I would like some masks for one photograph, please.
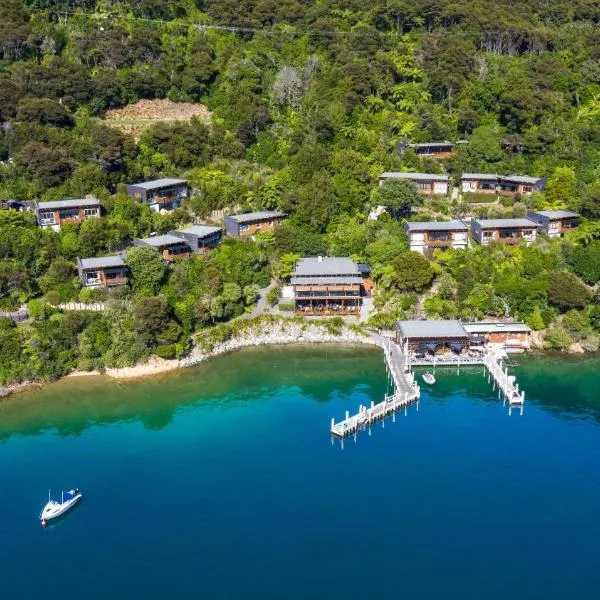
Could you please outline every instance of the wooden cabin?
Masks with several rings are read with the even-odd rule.
[[[364,293],[364,279],[358,266],[351,258],[333,257],[309,257],[298,260],[291,280],[294,296],[295,312],[306,315],[359,315],[362,303],[362,297]]]
[[[157,248],[165,260],[171,262],[178,258],[187,258],[192,254],[192,249],[189,244],[184,238],[170,234],[163,234],[142,239],[134,238],[133,243],[134,246],[149,246]]]
[[[79,276],[83,287],[104,287],[108,288],[122,285],[127,283],[128,279],[128,269],[122,257],[118,255],[93,258],[89,258],[77,259],[77,265]]]
[[[185,240],[195,253],[204,253],[220,244],[223,236],[223,230],[219,227],[213,227],[205,225],[194,225],[181,230],[169,232],[170,234],[181,238]]]
[[[502,195],[512,195],[518,193],[522,195],[529,195],[534,191],[543,190],[547,181],[542,178],[514,175],[498,176],[498,193]]]
[[[485,193],[495,195],[497,194],[497,190],[499,178],[498,174],[467,173],[463,173],[461,177],[461,191],[464,193]]]
[[[452,220],[454,221],[440,222],[431,221],[425,222],[405,222],[404,228],[409,244],[410,250],[424,254],[428,254],[436,248],[450,248],[463,249],[468,247],[469,239],[469,233],[468,226],[463,222],[459,220]]]
[[[163,210],[169,211],[180,206],[182,201],[188,197],[188,184],[186,180],[175,178],[165,178],[146,182],[127,185],[127,194],[131,197],[140,200],[148,205],[157,212]]]
[[[232,215],[224,217],[224,227],[227,234],[232,236],[241,237],[246,237],[254,235],[257,233],[271,231],[287,218],[287,214],[276,211],[263,211],[257,212]]]
[[[450,181],[448,175],[442,175],[423,173],[395,172],[383,172],[378,179],[380,186],[387,180],[407,180],[413,182],[417,187],[420,192],[429,196],[438,195],[447,195]]]
[[[39,226],[45,228],[51,228],[57,232],[62,224],[71,223],[80,223],[89,218],[101,217],[101,205],[99,200],[92,196],[81,199],[73,199],[44,202],[36,202],[35,209],[37,221]]]
[[[436,159],[446,159],[452,157],[454,154],[456,144],[463,144],[468,142],[462,140],[456,143],[448,141],[417,143],[410,143],[402,142],[398,144],[398,150],[401,156],[408,148],[415,152],[418,156],[424,157],[428,157]]]
[[[535,222],[547,233],[549,237],[563,237],[565,233],[578,227],[580,223],[580,215],[574,211],[564,210],[547,210],[545,211],[528,212],[528,218]]]
[[[527,325],[522,322],[483,322],[463,323],[464,329],[471,335],[474,342],[480,341],[484,344],[492,344],[500,347],[508,352],[522,352],[531,348],[531,339],[532,331]]]
[[[536,240],[538,224],[527,218],[515,219],[473,219],[471,223],[471,230],[473,238],[476,242],[482,245],[488,245],[493,242],[505,244],[517,244],[524,240],[527,245],[532,243]]]

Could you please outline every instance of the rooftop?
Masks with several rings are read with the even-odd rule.
[[[203,225],[194,225],[178,231],[185,233],[194,235],[200,238],[206,237],[219,232],[222,231],[220,227],[214,227]]]
[[[522,332],[531,332],[531,330],[525,323],[521,322],[506,323],[502,322],[473,322],[469,323],[463,323],[464,329],[469,333],[484,333],[507,332],[511,333]]]
[[[121,267],[126,265],[122,257],[118,255],[107,256],[92,258],[77,259],[82,269],[97,269],[113,267]]]
[[[527,218],[514,218],[510,219],[473,219],[472,223],[477,224],[482,228],[521,228],[523,227],[536,228],[540,226],[533,221]]]
[[[164,234],[141,239],[141,241],[148,245],[159,247],[177,244],[185,244],[187,243],[185,239],[171,234]]]
[[[299,277],[293,276],[291,279],[291,285],[361,285],[363,281],[362,277],[358,276],[347,276],[343,275],[334,277],[330,276],[303,276]]]
[[[406,222],[406,226],[408,230],[417,232],[424,231],[468,231],[468,227],[467,224],[460,220],[445,221],[438,221],[412,222]]]
[[[259,221],[264,221],[269,219],[286,217],[288,215],[286,213],[275,211],[261,211],[257,212],[247,213],[232,215],[228,217],[239,223],[249,223]]]
[[[474,179],[483,180],[496,180],[500,177],[496,174],[474,173],[463,173],[461,177],[462,180],[470,180]]]
[[[534,184],[541,180],[541,178],[537,177],[524,176],[514,175],[508,175],[504,176],[499,176],[500,181],[507,181],[517,183],[523,183]]]
[[[534,214],[541,215],[550,219],[555,219],[570,218],[579,217],[579,214],[577,212],[566,210],[545,210],[543,211],[535,211]]]
[[[378,177],[381,179],[395,178],[398,179],[406,179],[418,181],[429,181],[433,180],[438,181],[449,181],[449,176],[445,175],[422,173],[398,172],[384,172]]]
[[[412,148],[432,147],[436,147],[453,146],[454,144],[453,142],[447,141],[441,141],[436,142],[413,143],[412,143],[408,146]]]
[[[415,320],[411,321],[399,321],[397,327],[400,334],[404,339],[427,338],[435,338],[464,339],[469,337],[468,333],[460,322],[456,320]]]
[[[68,208],[73,208],[85,206],[100,206],[100,201],[96,198],[86,198],[84,199],[70,199],[55,201],[41,202],[37,202],[37,208],[41,210]]]
[[[187,184],[186,180],[175,178],[163,178],[146,182],[131,184],[137,187],[148,190],[161,188],[176,185]]]
[[[320,276],[353,276],[360,277],[360,272],[356,264],[352,259],[344,257],[309,257],[299,259],[296,264],[295,272],[294,273],[295,277]]]

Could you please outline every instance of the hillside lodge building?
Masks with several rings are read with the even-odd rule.
[[[194,225],[184,229],[168,232],[172,235],[182,238],[189,245],[193,252],[203,254],[215,247],[221,242],[223,235],[223,230],[219,227],[215,227],[204,225]]]
[[[127,266],[122,257],[118,255],[92,258],[77,259],[77,267],[80,280],[84,287],[102,287],[109,288],[125,284],[128,280],[128,273]]]
[[[140,200],[149,206],[153,210],[158,212],[162,210],[169,211],[180,206],[182,201],[188,197],[188,184],[186,180],[175,178],[166,178],[134,184],[127,185],[127,194],[131,197]]]
[[[461,180],[461,191],[464,193],[483,193],[505,195],[513,195],[517,193],[524,195],[530,195],[533,191],[542,190],[545,186],[546,180],[541,178],[513,175],[504,176],[495,174],[469,173],[463,173]]]
[[[357,264],[351,258],[331,257],[318,257],[303,258],[297,261],[291,282],[293,288],[295,312],[306,315],[359,315],[362,303],[362,297],[364,293],[363,277]]]
[[[455,147],[458,144],[465,144],[469,142],[462,140],[455,143],[448,141],[417,143],[408,143],[402,142],[398,144],[398,149],[400,156],[408,149],[412,150],[419,156],[424,157],[428,157],[440,160],[450,158],[454,155]]]
[[[528,245],[536,241],[538,224],[527,218],[518,218],[516,219],[473,219],[471,223],[471,230],[473,238],[476,242],[482,245],[488,245],[494,242],[504,244],[518,244],[523,240]]]
[[[458,219],[453,221],[441,222],[430,221],[426,222],[404,222],[404,230],[409,243],[410,250],[424,254],[431,254],[435,248],[447,248],[464,249],[468,247],[469,241],[469,230],[467,225]]]
[[[39,226],[43,228],[51,228],[57,232],[62,224],[73,223],[78,224],[89,218],[101,217],[101,205],[98,199],[92,196],[89,196],[84,199],[74,199],[44,202],[36,202],[35,207],[36,218]]]
[[[387,180],[402,179],[413,182],[421,193],[429,196],[438,195],[448,195],[450,181],[449,176],[425,173],[393,172],[383,172],[378,179],[380,186]]]
[[[224,227],[227,234],[231,236],[240,237],[249,237],[257,233],[271,231],[287,218],[287,214],[276,211],[261,211],[259,212],[248,213],[233,215],[228,215],[224,217]]]
[[[545,210],[547,211],[528,212],[528,218],[537,223],[541,229],[545,231],[549,237],[563,237],[565,233],[578,227],[580,220],[580,215],[574,211],[562,210]]]
[[[188,258],[192,253],[192,249],[186,239],[170,233],[162,235],[152,236],[144,239],[134,238],[133,243],[134,247],[147,246],[156,248],[165,260],[169,262],[179,258]]]

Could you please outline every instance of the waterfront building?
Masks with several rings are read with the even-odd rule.
[[[77,266],[80,280],[84,287],[114,287],[127,283],[128,277],[128,273],[127,266],[120,255],[89,258],[77,259]]]
[[[257,233],[262,232],[271,231],[282,222],[286,219],[287,215],[286,213],[275,211],[262,211],[258,212],[248,213],[233,215],[228,215],[224,217],[224,227],[227,234],[232,236],[241,237],[251,236]]]
[[[463,323],[464,329],[472,336],[472,340],[499,346],[508,352],[521,352],[529,349],[531,345],[531,339],[532,329],[522,322],[487,322],[475,322]]]
[[[149,246],[157,248],[165,260],[170,262],[177,258],[187,258],[192,254],[192,249],[186,239],[172,234],[163,234],[142,239],[134,238],[133,245],[137,247],[142,246]]]
[[[545,210],[545,211],[528,212],[528,218],[535,222],[547,233],[549,237],[563,237],[564,233],[578,227],[580,220],[580,215],[574,211],[564,210]]]
[[[297,261],[291,283],[293,288],[295,311],[307,315],[348,315],[359,314],[364,290],[363,276],[357,264],[350,258],[320,256],[304,258]]]
[[[165,178],[146,182],[127,185],[127,194],[133,198],[138,199],[147,204],[155,211],[165,210],[168,211],[180,206],[182,201],[188,197],[188,184],[186,180],[175,178]]]
[[[515,219],[473,219],[471,223],[471,231],[474,240],[482,245],[488,245],[493,242],[504,244],[515,244],[519,243],[523,240],[528,245],[536,240],[538,224],[527,218],[519,218]]]
[[[413,182],[421,193],[431,196],[434,195],[447,195],[450,181],[449,176],[436,174],[424,173],[396,172],[383,172],[378,179],[380,186],[387,180],[394,179],[407,180]]]
[[[56,201],[40,202],[35,202],[35,212],[38,225],[44,228],[51,228],[57,232],[62,224],[71,223],[80,223],[89,218],[101,217],[101,206],[99,200],[93,196],[89,196],[83,199],[68,199]]]
[[[425,353],[437,355],[449,353],[461,353],[469,347],[471,337],[459,320],[406,320],[397,322],[396,333],[396,341],[403,346],[408,345],[409,352]]]
[[[430,221],[426,222],[405,222],[404,227],[411,251],[427,254],[436,248],[453,248],[462,249],[467,248],[469,240],[468,227],[465,223],[459,220],[443,222]]]
[[[195,253],[205,253],[210,249],[215,247],[221,242],[223,235],[223,230],[219,227],[213,227],[205,225],[194,225],[181,230],[169,232],[170,234],[184,239]]]

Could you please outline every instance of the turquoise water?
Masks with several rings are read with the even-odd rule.
[[[58,599],[74,593],[84,598],[335,598],[590,598],[598,596],[600,536],[600,383],[598,359],[530,359],[514,370],[527,394],[524,416],[509,417],[480,370],[436,372],[438,384],[424,391],[420,406],[344,443],[332,443],[328,434],[330,419],[383,396],[387,386],[381,353],[370,349],[326,348],[249,349],[167,377],[135,383],[111,383],[101,378],[62,382],[0,403],[0,556],[2,597]],[[85,501],[64,519],[42,531],[36,519],[49,488],[80,486]]]

